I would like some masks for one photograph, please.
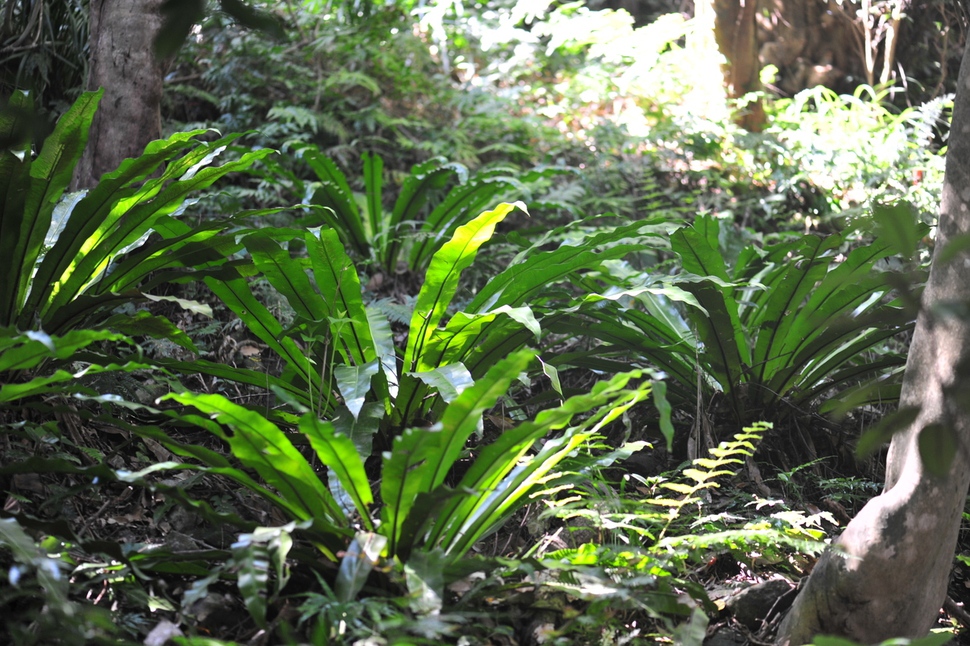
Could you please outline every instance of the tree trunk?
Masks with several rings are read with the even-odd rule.
[[[90,64],[88,89],[105,88],[105,93],[92,125],[88,145],[76,171],[74,182],[75,188],[88,188],[96,185],[102,174],[115,169],[124,159],[140,155],[148,143],[161,135],[160,103],[162,96],[163,67],[155,57],[152,44],[161,25],[160,0],[90,0]]]
[[[715,41],[726,62],[722,69],[729,98],[740,99],[749,93],[761,90],[756,23],[757,11],[757,0],[713,0],[715,21],[714,30]],[[740,107],[735,117],[736,123],[747,130],[758,131],[764,126],[765,116],[762,103],[759,97]]]
[[[933,625],[943,604],[970,477],[970,413],[966,406],[966,366],[970,356],[970,319],[941,313],[937,306],[946,302],[970,303],[970,268],[965,247],[955,260],[939,262],[939,252],[953,239],[970,231],[970,48],[966,48],[960,72],[949,141],[942,204],[934,258],[907,363],[900,406],[916,406],[921,409],[915,424],[895,436],[889,451],[885,491],[868,503],[836,542],[836,548],[823,554],[779,630],[778,644],[805,644],[817,634],[839,635],[864,643],[876,643],[895,636],[915,638],[925,635]],[[926,470],[919,456],[918,433],[932,424],[951,430],[959,448],[946,477],[936,477]]]

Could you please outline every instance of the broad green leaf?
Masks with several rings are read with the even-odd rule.
[[[839,422],[852,410],[869,405],[882,405],[893,402],[898,402],[900,393],[902,372],[905,365],[905,358],[900,356],[869,363],[855,370],[851,368],[842,370],[830,380],[835,386],[844,388],[848,384],[859,384],[841,391],[838,396],[827,399],[819,407],[818,412]],[[826,386],[822,385],[807,393],[808,397],[821,395],[820,389]],[[863,379],[870,375],[870,380],[859,383],[860,375]]]
[[[334,587],[334,591],[338,600],[343,603],[352,602],[363,588],[370,573],[379,561],[387,543],[387,537],[371,532],[358,532],[353,541],[347,549],[341,561]]]
[[[750,350],[743,333],[737,310],[737,302],[721,288],[700,283],[696,283],[688,288],[697,298],[709,315],[688,310],[688,317],[697,329],[697,336],[703,344],[702,354],[704,367],[717,382],[725,393],[733,393],[738,386],[746,380],[746,371],[750,366]]]
[[[464,363],[473,377],[477,378],[482,375],[499,361],[515,352],[527,347],[529,343],[536,341],[531,332],[522,328],[515,322],[500,317],[489,328],[486,334],[480,336],[474,345],[464,353]]]
[[[46,360],[53,359],[65,360],[70,358],[82,349],[96,343],[105,341],[130,342],[126,337],[116,332],[104,330],[73,330],[61,336],[50,336],[43,332],[27,332],[21,335],[14,334],[12,330],[0,330],[0,373],[12,371],[28,370],[36,367]]]
[[[191,312],[204,316],[208,318],[213,318],[213,314],[211,306],[194,300],[180,298],[173,296],[144,294],[145,299],[155,302],[166,302],[173,303],[185,310]]]
[[[660,286],[651,285],[612,291],[604,294],[589,294],[583,298],[589,302],[596,302],[602,300],[610,300],[617,301],[624,298],[636,298],[647,303],[654,303],[659,302],[658,296],[677,302],[683,302],[704,311],[700,304],[692,294],[675,284],[668,283]]]
[[[326,208],[323,214],[329,225],[361,256],[367,257],[370,249],[370,242],[365,232],[361,215],[353,199],[353,194],[344,175],[334,163],[313,146],[308,145],[299,149],[299,153],[320,179],[320,184],[311,196],[307,196],[309,202]]]
[[[229,229],[235,229],[245,221],[281,212],[284,208],[264,209],[242,211],[228,218],[191,226],[170,216],[164,215],[155,220],[152,229],[163,238],[154,243],[150,240],[142,247],[127,254],[123,260],[113,265],[103,279],[85,292],[89,294],[99,294],[113,291],[117,292],[138,287],[144,290],[161,281],[176,277],[174,272],[182,268],[192,268],[198,277],[200,270],[216,268],[221,265],[232,264],[231,258],[243,248],[241,241],[235,235],[218,235]]]
[[[398,398],[399,382],[397,371],[396,349],[394,345],[393,334],[389,322],[382,312],[375,307],[369,306],[366,311],[370,334],[385,379],[387,390],[386,394],[380,393],[385,399],[386,408],[390,408],[391,400]]]
[[[450,318],[445,327],[436,330],[427,344],[419,360],[418,370],[427,370],[450,363],[463,362],[472,353],[487,345],[489,337],[495,335],[506,337],[523,328],[528,329],[536,342],[541,337],[541,330],[532,309],[526,306],[513,308],[508,306],[503,306],[484,314],[471,314],[460,311]]]
[[[362,156],[366,207],[365,231],[369,239],[377,242],[379,247],[387,246],[390,242],[386,239],[392,234],[384,224],[382,201],[383,195],[383,159],[378,155],[365,152]],[[384,240],[377,240],[379,235]]]
[[[696,392],[696,377],[695,358],[698,352],[697,342],[684,321],[677,319],[674,328],[665,323],[669,318],[634,309],[622,309],[609,307],[583,312],[588,316],[595,320],[582,326],[560,322],[551,330],[556,333],[568,333],[579,336],[585,333],[604,342],[646,357],[673,380],[672,388],[679,385],[691,392]],[[600,356],[605,353],[599,349]]]
[[[625,389],[629,381],[641,377],[637,371],[614,376],[610,381],[597,383],[589,393],[572,397],[558,407],[541,412],[535,420],[506,431],[492,444],[482,449],[456,489],[460,494],[449,499],[439,514],[428,538],[430,544],[443,547],[452,559],[460,558],[476,540],[499,525],[567,454],[606,424],[614,420],[649,394],[649,383],[635,390]],[[521,459],[537,440],[565,427],[574,416],[596,410],[593,414],[559,438],[546,443],[537,456],[526,460]]]
[[[175,361],[160,358],[153,360],[155,364],[172,371],[187,374],[199,374],[215,377],[221,380],[232,381],[272,391],[282,398],[288,399],[298,403],[308,410],[315,405],[316,399],[309,393],[305,387],[301,388],[274,375],[268,374],[264,371],[258,371],[230,366],[225,364],[198,359],[188,362]]]
[[[425,371],[408,373],[410,377],[415,377],[436,390],[440,397],[446,402],[450,402],[456,399],[463,391],[474,383],[473,379],[467,368],[462,363],[454,363]]]
[[[350,438],[362,460],[366,460],[373,452],[373,438],[379,429],[381,420],[386,416],[384,406],[379,403],[365,403],[357,419],[344,407],[338,408],[331,421],[336,432]]]
[[[430,197],[432,189],[442,188],[451,176],[457,175],[463,180],[467,175],[467,169],[459,163],[446,163],[443,158],[438,157],[427,161],[412,168],[411,172],[405,179],[387,224],[388,238],[384,245],[384,252],[381,257],[383,267],[390,271],[395,271],[401,243],[398,234],[399,225],[417,221]],[[450,235],[452,231],[437,230]]]
[[[167,174],[155,179],[145,181],[160,165],[178,155],[182,150],[196,143],[192,138],[206,131],[195,131],[187,133],[178,133],[166,140],[151,142],[141,157],[125,160],[117,170],[102,176],[99,184],[90,190],[85,197],[75,204],[63,229],[52,248],[46,252],[34,278],[25,307],[41,310],[48,306],[55,292],[61,289],[61,281],[66,279],[102,238],[110,232],[129,206],[141,200],[151,200],[171,176]]]
[[[334,380],[347,408],[351,413],[355,420],[358,418],[367,396],[371,391],[371,381],[373,376],[377,374],[380,369],[380,365],[377,359],[366,364],[351,366],[344,365],[338,366],[333,369]]]
[[[684,271],[700,276],[712,276],[729,283],[731,279],[726,268],[723,257],[718,247],[717,240],[717,225],[710,217],[703,217],[696,221],[696,225],[680,229],[670,235],[672,247],[680,255]],[[713,228],[713,239],[710,234]]]
[[[381,511],[381,533],[389,538],[389,554],[397,554],[400,548],[399,544],[402,528],[417,496],[425,490],[425,483],[429,481],[433,474],[435,464],[430,461],[440,454],[441,425],[437,424],[430,428],[409,428],[394,439],[391,451],[384,454],[382,464],[381,496],[383,504]]]
[[[409,594],[409,606],[411,610],[419,615],[433,615],[439,613],[442,608],[445,582],[444,572],[446,563],[443,551],[435,549],[414,551],[404,565],[405,579]]]
[[[307,397],[310,402],[321,398],[326,407],[330,408],[332,404],[332,395],[328,392],[322,392],[320,378],[318,370],[300,347],[290,338],[284,335],[282,325],[253,295],[246,281],[240,278],[219,281],[206,277],[205,282],[217,297],[239,317],[255,335],[283,358],[291,369],[301,378],[304,386],[308,388]]]
[[[839,345],[869,335],[868,328],[897,331],[907,323],[897,318],[895,310],[882,309],[878,299],[889,288],[881,278],[873,273],[873,264],[889,255],[889,248],[877,240],[875,244],[853,250],[846,259],[826,274],[813,291],[807,302],[797,312],[785,340],[776,354],[786,360],[776,365],[773,371],[767,373],[765,378],[770,390],[780,393],[788,392],[790,384],[800,382],[811,386],[816,379],[805,379],[809,371],[804,367],[813,363],[819,368],[823,358]],[[816,375],[827,374],[816,370]]]
[[[812,338],[785,366],[774,375],[769,387],[773,392],[780,393],[790,392],[795,384],[800,384],[807,391],[825,378],[832,375],[842,364],[856,358],[869,348],[912,326],[912,319],[908,312],[894,307],[882,307],[854,318],[837,319]]]
[[[707,313],[706,317],[688,309],[688,316],[697,329],[698,338],[704,343],[703,354],[711,374],[719,383],[724,392],[729,394],[745,380],[745,372],[751,365],[751,353],[740,322],[737,303],[732,293],[734,289],[711,283],[684,283],[686,289],[693,294]],[[710,245],[710,236],[688,226],[675,232],[670,237],[673,249],[680,256],[685,271],[720,281],[730,281],[720,250]],[[706,226],[714,226],[709,221]]]
[[[70,181],[75,167],[86,145],[90,125],[104,91],[100,90],[83,94],[59,120],[54,130],[45,141],[37,158],[31,161],[29,151],[19,160],[12,151],[4,150],[0,155],[0,174],[3,178],[0,196],[0,255],[7,269],[0,284],[0,326],[11,324],[21,314],[34,268],[49,228],[54,207]],[[29,114],[32,104],[23,93],[14,93],[9,105]],[[5,132],[14,132],[17,128],[18,118],[12,118],[3,124]]]
[[[14,401],[30,397],[63,393],[74,393],[85,389],[76,382],[82,377],[105,372],[123,371],[128,372],[139,370],[153,369],[151,365],[142,363],[128,362],[124,364],[109,363],[104,365],[93,364],[75,372],[59,369],[50,374],[38,376],[22,383],[5,383],[0,386],[0,403]]]
[[[675,431],[671,421],[672,407],[666,397],[667,384],[662,381],[654,381],[652,385],[652,393],[654,404],[660,415],[659,424],[661,432],[667,443],[667,447],[668,453],[672,448],[672,442]]]
[[[242,535],[238,541],[232,545],[233,559],[237,569],[236,573],[237,587],[247,610],[258,627],[266,628],[266,592],[269,579],[269,554],[266,546],[247,540],[247,535]]]
[[[472,378],[480,377],[499,361],[520,350],[535,337],[518,322],[524,320],[531,326],[535,321],[530,309],[503,306],[494,312],[477,315],[459,313],[452,317],[445,328],[436,330],[422,355],[420,366],[425,367],[447,365],[459,362],[465,366]],[[440,405],[440,401],[435,397],[429,397],[430,385],[407,375],[402,381],[395,411],[395,419],[401,424],[409,424],[411,420]]]
[[[298,260],[291,258],[289,253],[268,235],[257,231],[245,236],[244,241],[245,246],[252,256],[255,266],[287,301],[297,315],[312,321],[324,321],[330,313],[326,304],[313,287],[302,263]]]
[[[803,302],[816,288],[817,283],[825,276],[828,269],[829,259],[821,259],[822,254],[829,254],[840,241],[838,236],[831,236],[824,240],[815,236],[804,236],[799,242],[797,253],[793,258],[779,258],[774,278],[767,287],[752,317],[745,321],[756,341],[751,360],[757,383],[765,383],[782,366],[786,365],[792,357],[784,352],[785,345],[790,342],[791,331],[799,317]]]
[[[78,251],[79,255],[58,278],[49,307],[55,310],[75,298],[106,269],[114,256],[124,252],[127,247],[148,233],[155,219],[174,212],[181,207],[190,193],[206,189],[228,173],[244,170],[260,159],[275,152],[269,149],[254,150],[219,166],[199,168],[199,164],[212,162],[218,154],[228,147],[228,142],[216,142],[191,152],[166,168],[166,173],[174,172],[174,168],[189,163],[187,158],[194,159],[205,150],[210,151],[186,170],[184,175],[157,189],[150,183],[135,195],[133,201],[118,202],[111,212],[111,216],[86,240]]]
[[[521,350],[494,365],[478,382],[463,391],[461,395],[446,408],[440,419],[440,438],[438,443],[439,451],[435,456],[429,456],[430,466],[427,472],[430,476],[423,489],[430,492],[442,484],[448,472],[459,457],[469,437],[480,428],[482,421],[482,414],[494,406],[500,397],[506,395],[513,380],[528,367],[537,354],[531,350]]]
[[[547,441],[535,456],[530,456],[516,464],[505,477],[484,495],[480,494],[474,509],[466,516],[451,539],[442,545],[452,559],[458,558],[469,550],[478,540],[496,530],[514,510],[525,504],[533,493],[550,479],[555,480],[560,474],[549,473],[566,457],[591,438],[592,433],[583,433],[577,428],[567,430],[562,437]],[[483,451],[481,457],[486,458]]]
[[[500,191],[507,187],[503,181],[484,178],[476,178],[452,189],[446,197],[428,216],[415,236],[415,241],[410,254],[409,266],[414,272],[424,268],[431,257],[444,241],[450,238],[457,227],[463,224],[486,208]]]
[[[554,366],[543,361],[539,358],[543,372],[550,381],[550,384],[554,391],[561,397],[563,397],[563,392],[558,370]]]
[[[346,253],[335,230],[321,229],[315,232],[311,231],[304,236],[313,273],[322,301],[329,305],[331,319],[346,319],[350,323],[331,326],[335,338],[340,339],[349,356],[355,364],[366,364],[379,357],[371,333],[371,323],[362,299],[360,283],[355,266]]]
[[[686,622],[682,623],[675,628],[673,632],[673,642],[683,646],[703,646],[705,640],[707,635],[707,629],[710,621],[708,616],[702,608],[696,607],[691,613],[690,619]]]
[[[355,510],[363,523],[369,530],[373,530],[373,524],[369,515],[369,507],[373,502],[373,498],[363,461],[350,437],[336,432],[332,424],[321,421],[310,413],[300,418],[300,430],[307,438],[320,460],[339,481],[341,486],[352,502]]]
[[[524,205],[503,203],[491,211],[484,212],[468,223],[458,228],[451,240],[444,244],[433,257],[415,304],[404,359],[404,371],[416,371],[425,347],[438,325],[456,291],[461,272],[473,262],[480,246],[490,239],[496,225],[517,206],[524,209]]]
[[[171,341],[177,345],[197,354],[197,349],[189,336],[166,318],[153,315],[145,311],[139,311],[132,316],[125,314],[119,314],[106,318],[102,324],[105,327],[130,336],[148,336]]]
[[[255,470],[264,480],[278,491],[281,498],[287,502],[288,510],[299,520],[310,518],[322,518],[338,525],[347,526],[347,521],[333,497],[323,484],[311,466],[279,428],[259,414],[231,402],[222,396],[213,394],[173,393],[164,397],[195,408],[209,415],[218,422],[233,428],[233,433],[223,438],[229,445],[235,457],[246,466]]]
[[[504,305],[516,306],[533,305],[540,294],[547,291],[551,285],[582,269],[597,267],[605,260],[620,258],[632,252],[641,252],[644,247],[643,237],[654,236],[652,222],[636,222],[631,224],[606,230],[587,237],[577,244],[563,244],[553,251],[536,250],[524,256],[521,261],[513,264],[489,281],[464,309],[469,313],[484,313]]]

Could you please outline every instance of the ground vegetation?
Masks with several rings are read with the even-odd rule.
[[[796,595],[798,582],[840,557],[830,547],[886,482],[900,482],[898,447],[885,474],[883,444],[939,393],[914,392],[906,356],[945,356],[925,348],[927,310],[944,321],[965,319],[965,296],[920,302],[941,255],[962,254],[964,234],[938,228],[946,150],[961,150],[949,131],[962,26],[958,8],[940,3],[907,17],[903,5],[868,3],[856,26],[844,2],[839,19],[866,39],[857,51],[868,77],[799,87],[774,83],[771,53],[796,36],[759,27],[742,35],[776,45],[744,64],[760,81],[740,93],[726,88],[713,27],[686,7],[611,8],[593,3],[232,2],[164,2],[137,38],[103,30],[109,3],[19,0],[0,8],[3,106],[0,115],[0,399],[0,640],[20,644],[679,644],[771,642]],[[154,99],[127,85],[119,96],[154,100],[159,131],[94,173],[84,157],[98,131],[138,142],[116,115],[119,75],[98,76],[96,47],[108,34],[144,58],[162,90]],[[927,645],[966,640],[970,542],[961,528],[937,560],[933,596],[914,573],[905,594],[933,600],[928,621],[884,635]],[[896,443],[930,476],[964,460],[962,445],[942,422]],[[825,639],[808,630],[802,641],[842,645],[857,632]],[[737,118],[753,99],[760,108],[758,128]],[[955,491],[948,527],[958,525],[966,492]],[[74,81],[46,73],[62,58]],[[933,52],[908,69],[906,51]]]

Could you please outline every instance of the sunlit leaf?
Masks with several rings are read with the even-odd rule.
[[[371,379],[381,369],[377,359],[366,364],[350,366],[344,365],[335,367],[333,371],[334,378],[338,389],[344,399],[344,403],[355,419],[357,419],[368,395],[371,391]]]
[[[383,535],[370,532],[358,532],[352,543],[348,547],[342,558],[334,587],[334,591],[338,600],[345,603],[353,601],[365,584],[367,579],[374,567],[378,564],[387,543],[387,538]]]
[[[350,437],[336,432],[332,424],[321,421],[310,413],[300,418],[300,430],[307,438],[320,460],[339,481],[344,493],[348,496],[354,510],[368,529],[374,529],[369,515],[369,507],[373,502],[373,498],[363,461]],[[347,510],[348,504],[342,504],[343,509]]]
[[[445,583],[444,573],[446,562],[442,550],[420,550],[412,553],[406,562],[404,568],[406,582],[409,594],[409,604],[412,611],[420,615],[437,614],[443,606],[444,583]]]
[[[233,403],[217,394],[172,393],[164,397],[196,408],[209,415],[218,422],[232,428],[234,432],[224,438],[228,443],[235,457],[245,465],[253,469],[268,483],[277,489],[288,506],[288,511],[299,520],[318,517],[340,525],[346,525],[347,521],[335,500],[304,457],[293,445],[289,438],[274,424],[255,412]]]
[[[472,376],[464,365],[460,363],[446,365],[427,371],[409,373],[409,375],[419,379],[436,390],[445,402],[450,402],[454,400],[468,387],[474,383]]]
[[[484,212],[468,223],[458,228],[452,238],[439,249],[432,259],[416,301],[409,332],[408,342],[404,358],[405,371],[413,371],[418,367],[418,361],[456,291],[460,275],[474,260],[480,246],[490,239],[496,225],[501,221],[517,206],[524,209],[522,205],[503,203],[491,211]]]

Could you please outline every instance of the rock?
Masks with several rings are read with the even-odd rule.
[[[751,586],[727,599],[725,606],[733,615],[737,621],[752,630],[758,630],[762,623],[778,600],[796,587],[789,580],[782,578],[775,578]]]
[[[736,629],[729,626],[720,626],[709,636],[704,641],[704,646],[746,646],[749,642],[746,636]]]

